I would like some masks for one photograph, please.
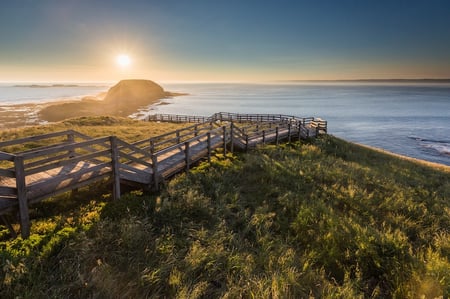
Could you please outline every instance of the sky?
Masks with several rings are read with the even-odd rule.
[[[139,78],[160,81],[234,81],[382,79],[450,78],[450,1],[446,0],[309,0],[226,0],[130,0],[124,1],[108,0],[1,0],[0,5],[0,81],[112,81],[129,78]],[[119,65],[116,60],[120,54],[129,56],[130,65]]]

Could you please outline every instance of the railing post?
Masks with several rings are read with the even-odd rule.
[[[288,143],[292,142],[291,141],[291,123],[288,123]]]
[[[211,134],[209,131],[207,134],[207,142],[208,158],[208,163],[211,163]]]
[[[153,138],[151,138],[150,141],[150,146],[149,150],[151,155],[153,155],[155,151],[155,143]]]
[[[154,187],[157,192],[159,189],[159,179],[158,166],[157,155],[153,154],[151,156],[152,163],[153,179],[153,181]]]
[[[264,146],[265,142],[265,130],[263,130],[262,133],[262,143]]]
[[[226,134],[226,126],[221,127],[223,128],[223,143],[224,157],[227,153],[226,144],[227,143]]]
[[[189,172],[190,166],[190,144],[189,142],[185,142],[185,160],[186,168],[186,172]]]
[[[195,125],[194,130],[194,137],[197,137],[198,135],[198,125]]]
[[[180,133],[178,129],[176,132],[176,135],[177,143],[180,143]]]
[[[246,135],[246,151],[248,151],[249,145],[249,137],[250,136]]]
[[[276,132],[276,146],[280,145],[279,144],[279,127],[278,126],[275,128]]]
[[[71,144],[73,144],[75,140],[74,134],[75,133],[71,132],[67,134],[67,141]],[[76,150],[72,149],[68,151],[69,157],[70,158],[76,157],[75,156],[75,151]]]
[[[30,236],[30,225],[28,204],[25,177],[24,160],[23,156],[14,156],[14,163],[16,181],[17,195],[19,205],[19,213],[20,219],[21,235],[24,240]]]
[[[232,154],[234,151],[234,139],[233,134],[234,124],[235,123],[231,122],[230,127],[230,150]]]
[[[111,156],[112,169],[113,187],[113,199],[116,200],[120,198],[120,172],[119,157],[119,153],[117,145],[117,137],[115,136],[110,136]]]

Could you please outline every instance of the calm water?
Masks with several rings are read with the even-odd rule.
[[[345,139],[385,149],[397,153],[434,162],[450,165],[450,84],[350,84],[346,83],[326,84],[260,84],[188,83],[170,84],[160,84],[168,91],[189,93],[190,95],[163,100],[171,105],[152,106],[150,113],[170,113],[208,116],[216,112],[269,113],[320,117],[328,121],[329,133]],[[6,105],[72,98],[79,98],[105,91],[112,85],[92,84],[73,86],[56,86],[50,87],[20,86],[9,84],[0,84],[0,105]]]
[[[444,84],[415,85],[409,84],[368,84],[362,85],[338,83],[338,84],[190,84],[163,84],[166,90],[172,91],[189,92],[189,96],[177,97],[164,101],[171,104],[156,106],[151,113],[173,113],[195,115],[210,115],[216,112],[269,113],[320,117],[328,121],[329,133],[348,140],[381,148],[404,155],[450,165],[450,85]]]
[[[94,96],[101,92],[107,91],[112,84],[100,83],[77,83],[60,85],[62,84],[42,83],[33,84],[23,83],[0,83],[0,106],[4,106],[20,104],[36,103],[49,102],[70,99],[80,99],[86,96]]]

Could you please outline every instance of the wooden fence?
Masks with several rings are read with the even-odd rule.
[[[237,148],[245,150],[267,143],[278,143],[283,140],[300,139],[326,132],[326,122],[320,119],[295,117],[282,115],[262,115],[218,113],[188,127],[133,143],[129,143],[114,136],[93,138],[72,130],[65,131],[0,142],[0,171],[0,215],[5,223],[10,227],[2,215],[18,209],[22,237],[27,238],[30,232],[29,205],[50,197],[108,178],[112,181],[113,199],[119,198],[121,183],[138,184],[146,188],[158,188],[160,182],[181,171],[188,171],[192,165],[202,159],[210,160],[212,152],[218,148],[223,148],[224,152]],[[175,116],[169,117],[155,117],[160,120],[181,119]],[[195,119],[186,117],[186,121]],[[26,150],[18,151],[19,147]]]

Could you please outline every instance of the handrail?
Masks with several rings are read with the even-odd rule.
[[[34,141],[36,141],[58,137],[70,134],[73,130],[65,130],[67,131],[62,131],[50,133],[34,136],[17,139],[6,141],[4,141],[0,142],[0,147],[4,147]]]
[[[219,132],[220,132],[224,129],[220,128],[216,128],[200,135],[196,136],[178,143],[172,145],[158,151],[153,152],[156,156],[160,156],[169,152],[173,151],[173,150],[182,148],[184,146],[185,142],[191,142],[199,140],[202,138],[206,137],[208,133],[213,134]]]
[[[99,138],[93,139],[86,141],[70,144],[62,144],[64,145],[59,144],[49,148],[39,149],[21,154],[25,159],[32,158],[45,155],[57,153],[63,151],[73,150],[77,148],[86,147],[92,145],[100,145],[104,147],[105,147],[105,142],[109,142],[109,137],[101,137]]]
[[[5,152],[0,151],[0,161],[13,161],[15,156],[16,155]]]
[[[166,114],[152,114],[154,115],[149,115],[146,120],[149,121],[159,121],[178,122],[199,123],[207,122],[208,121],[208,117],[202,116],[182,115]]]

